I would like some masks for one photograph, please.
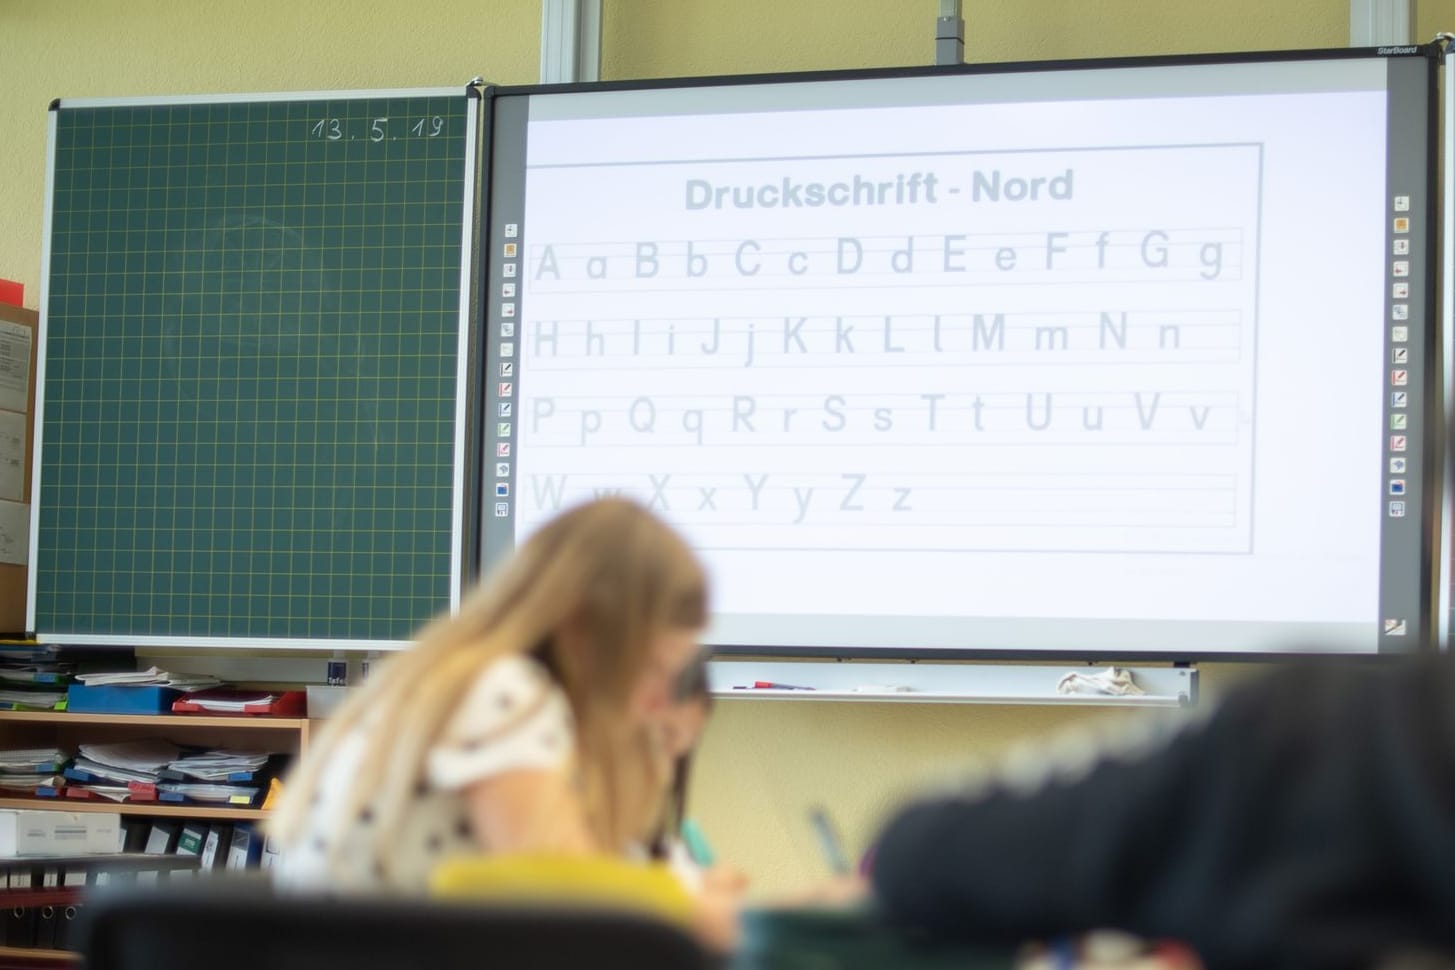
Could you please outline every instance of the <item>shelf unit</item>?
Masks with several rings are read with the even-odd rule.
[[[17,711],[0,711],[0,748],[55,746],[74,751],[82,743],[104,743],[158,737],[180,744],[253,750],[262,749],[301,755],[307,748],[312,723],[308,718],[171,714],[147,715]],[[258,808],[99,800],[8,795],[0,797],[0,809],[45,810],[79,813],[115,813],[125,818],[184,819],[224,822],[259,822],[269,814]],[[74,965],[77,958],[73,952],[0,945],[0,970]],[[21,890],[28,904],[34,891]],[[0,906],[4,905],[6,893],[0,891]]]
[[[72,750],[84,742],[128,740],[160,736],[178,743],[249,749],[261,747],[300,755],[307,748],[310,719],[254,716],[149,715],[0,711],[0,747],[55,745]],[[125,816],[257,821],[267,816],[261,809],[152,802],[117,802],[9,795],[0,797],[0,809],[48,809],[72,812],[113,812]]]

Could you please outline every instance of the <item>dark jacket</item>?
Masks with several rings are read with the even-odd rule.
[[[1194,946],[1210,967],[1371,967],[1410,945],[1455,952],[1455,667],[1448,661],[1391,664],[1312,664],[1282,669],[1230,694],[1210,719],[1129,760],[1109,758],[1076,781],[1051,782],[1032,794],[1013,794],[1001,787],[974,797],[943,797],[911,805],[890,823],[878,845],[872,882],[887,912],[899,922],[937,934],[985,940],[1016,940],[1115,927],[1148,937],[1177,938]]]

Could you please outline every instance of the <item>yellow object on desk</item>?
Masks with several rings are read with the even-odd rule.
[[[434,897],[517,904],[581,906],[608,908],[657,918],[682,926],[689,925],[693,909],[692,898],[676,876],[660,864],[636,863],[604,856],[507,855],[503,856],[464,856],[442,863],[432,874],[430,889]]]

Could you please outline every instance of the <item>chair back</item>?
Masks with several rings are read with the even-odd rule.
[[[88,970],[385,970],[420,967],[436,970],[582,970],[703,970],[714,963],[682,930],[646,917],[603,910],[430,902],[426,900],[347,899],[278,895],[251,887],[243,891],[196,887],[91,896],[84,907],[78,944]]]

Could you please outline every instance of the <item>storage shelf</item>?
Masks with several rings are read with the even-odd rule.
[[[105,812],[131,816],[172,817],[227,820],[259,820],[267,818],[270,813],[261,809],[245,808],[225,808],[152,802],[144,803],[119,803],[108,801],[81,800],[60,797],[56,798],[0,798],[0,809],[47,810],[87,813]]]
[[[87,725],[121,725],[163,727],[219,727],[250,730],[299,731],[307,726],[308,718],[275,717],[255,715],[223,716],[175,714],[149,715],[76,713],[52,711],[0,711],[0,721]]]
[[[244,747],[261,747],[298,754],[306,750],[311,723],[308,717],[276,717],[253,715],[122,714],[45,711],[0,711],[0,737],[7,732],[33,747],[48,735],[48,742],[74,748],[79,740],[104,741],[121,737],[163,734],[185,744],[189,737],[210,744]],[[256,807],[152,801],[117,802],[103,798],[86,799],[66,797],[63,791],[58,797],[35,797],[20,793],[0,797],[0,809],[86,813],[111,813],[127,818],[250,822],[265,821],[272,813]],[[11,963],[0,949],[0,970]]]

